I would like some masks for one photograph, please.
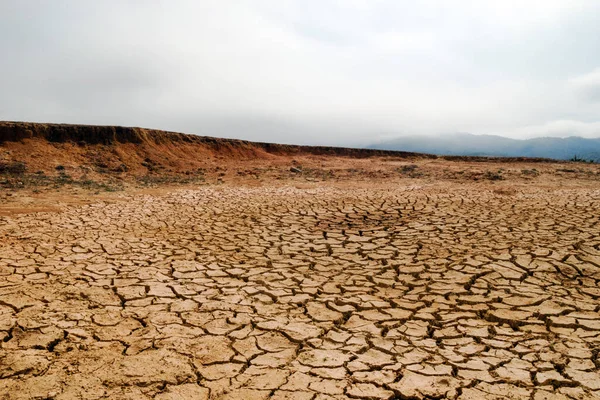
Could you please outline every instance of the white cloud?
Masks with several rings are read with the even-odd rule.
[[[518,135],[525,131],[545,133],[548,129],[520,128],[545,126],[544,121],[593,121],[600,113],[599,104],[592,102],[597,74],[580,75],[600,66],[600,13],[594,13],[600,4],[590,1],[488,1],[484,2],[427,0],[418,1],[366,0],[341,1],[247,0],[224,2],[215,0],[170,2],[162,0],[144,2],[107,0],[102,2],[62,0],[60,8],[49,2],[26,0],[0,3],[0,50],[4,56],[0,62],[0,119],[13,119],[135,125],[269,141],[339,144],[365,143],[379,136],[406,133],[472,132]]]
[[[548,137],[563,137],[577,136],[589,138],[593,138],[600,137],[600,121],[594,122],[586,122],[571,120],[556,120],[541,125],[522,127],[510,132],[510,136],[517,138]]]
[[[589,73],[578,76],[570,79],[569,82],[577,92],[583,96],[586,100],[594,102],[600,102],[600,68],[598,68],[593,71]]]

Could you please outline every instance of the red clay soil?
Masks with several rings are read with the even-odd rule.
[[[0,122],[0,144],[10,142],[27,143],[27,147],[36,142],[51,144],[56,148],[61,149],[61,145],[71,153],[85,153],[86,146],[93,146],[96,153],[104,151],[113,152],[120,161],[127,165],[127,161],[139,161],[152,156],[164,157],[166,162],[174,167],[184,167],[187,163],[210,155],[236,159],[243,158],[267,158],[271,155],[285,156],[318,155],[358,158],[382,157],[432,159],[440,158],[453,161],[490,162],[553,162],[549,159],[516,157],[512,158],[456,156],[439,156],[410,152],[323,146],[305,146],[246,141],[242,140],[218,138],[134,127],[51,124],[20,122]],[[177,165],[176,160],[182,161],[182,165]],[[108,155],[104,155],[109,159],[115,159]],[[151,160],[156,163],[161,160]],[[76,147],[83,148],[76,151]]]

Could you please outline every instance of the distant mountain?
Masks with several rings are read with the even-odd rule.
[[[401,137],[371,145],[369,148],[384,150],[396,150],[444,155],[489,156],[534,157],[539,157],[566,160],[576,157],[582,159],[600,162],[600,139],[588,139],[579,137],[557,138],[547,137],[524,140],[511,139],[505,137],[489,135],[476,135],[464,133],[456,133],[447,135],[431,136],[411,136]]]

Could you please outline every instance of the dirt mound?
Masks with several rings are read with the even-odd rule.
[[[150,173],[171,174],[190,174],[200,169],[220,167],[241,161],[279,160],[288,163],[290,158],[309,155],[360,158],[382,157],[435,159],[436,156],[405,152],[331,147],[287,145],[210,137],[132,127],[32,123],[24,122],[0,122],[0,164],[4,163],[7,168],[22,168],[23,164],[29,172],[37,171],[48,172],[56,168],[81,169],[104,173],[118,172],[138,176]]]
[[[264,181],[298,179],[304,181],[340,180],[354,182],[362,180],[407,178],[414,179],[488,180],[521,179],[532,179],[542,175],[554,175],[560,170],[596,179],[598,175],[594,168],[557,168],[553,160],[519,158],[447,157],[407,152],[321,146],[299,146],[209,137],[132,127],[50,124],[19,122],[0,122],[0,188],[55,188],[72,185],[99,190],[116,190],[133,183],[147,185],[170,183],[233,183],[250,182],[257,185]]]
[[[0,147],[10,148],[23,158],[17,161],[29,163],[35,158],[48,160],[48,153],[54,156],[53,162],[90,162],[102,165],[116,164],[118,169],[124,166],[129,170],[150,169],[146,164],[173,169],[176,173],[199,167],[198,162],[208,157],[223,160],[256,159],[268,159],[274,156],[294,157],[308,155],[359,158],[388,157],[396,159],[436,159],[441,158],[451,161],[484,162],[554,162],[548,159],[453,156],[438,157],[434,155],[409,152],[323,146],[305,146],[258,142],[202,136],[134,127],[33,123],[26,122],[0,122]],[[41,170],[50,166],[38,163]]]
[[[43,139],[53,143],[73,143],[93,145],[139,144],[156,145],[171,145],[194,144],[219,153],[238,156],[242,153],[251,156],[257,156],[263,153],[268,153],[284,155],[305,154],[357,157],[389,156],[404,157],[412,157],[417,156],[429,158],[436,156],[407,152],[321,146],[309,146],[287,145],[210,137],[133,127],[57,124],[50,124],[19,122],[0,122],[0,142],[15,142],[27,139]]]

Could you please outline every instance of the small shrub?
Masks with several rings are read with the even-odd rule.
[[[408,173],[414,172],[418,167],[418,166],[414,164],[409,164],[411,165],[405,165],[399,168],[398,171],[405,174]]]
[[[128,172],[129,170],[128,166],[124,164],[120,164],[120,165],[114,168],[113,171],[116,172],[122,173],[123,172]]]
[[[574,155],[569,161],[573,162],[586,163],[593,163],[596,162],[592,159],[587,160],[583,158],[581,158],[576,155]]]
[[[496,181],[504,179],[502,175],[499,173],[494,172],[490,171],[486,171],[486,172],[483,177],[488,180]]]
[[[27,168],[26,167],[26,163],[17,161],[18,162],[0,162],[0,173],[4,174],[19,175],[20,175],[26,172]]]
[[[119,185],[111,185],[103,183],[101,185],[100,183],[100,188],[107,192],[113,192],[120,191],[124,190],[124,187]]]
[[[527,170],[529,169],[524,169],[520,172],[524,175],[530,175],[535,176],[539,175],[539,172],[535,169]]]
[[[73,180],[71,176],[67,174],[63,171],[61,171],[55,181],[58,184],[64,185],[65,184],[69,184],[73,183]]]
[[[97,185],[95,181],[88,179],[86,179],[79,182],[81,186],[89,188],[91,187],[95,187]]]

